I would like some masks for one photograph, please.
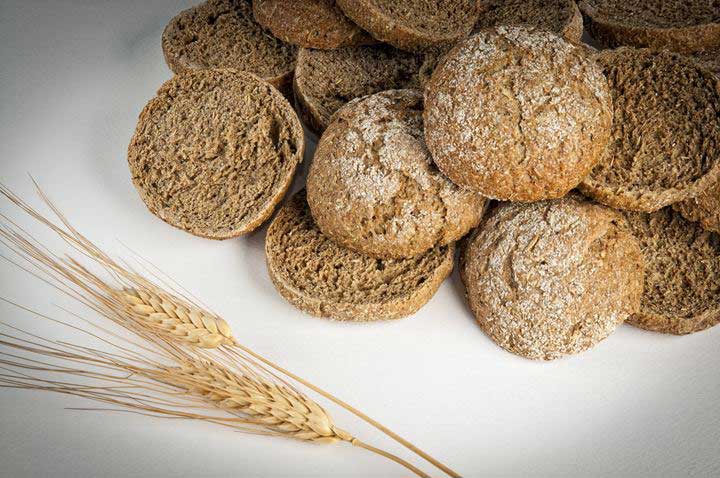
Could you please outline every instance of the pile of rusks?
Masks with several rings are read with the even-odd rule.
[[[460,273],[469,306],[483,330],[502,348],[524,357],[547,360],[584,351],[606,338],[623,322],[662,333],[685,334],[707,329],[720,321],[720,9],[715,0],[437,0],[209,0],[174,17],[161,36],[166,61],[175,74],[143,110],[128,152],[133,181],[149,210],[169,224],[199,236],[224,240],[254,231],[271,218],[265,246],[269,274],[280,295],[309,314],[340,320],[370,321],[406,317],[424,305],[453,270],[457,243]],[[304,127],[318,139],[304,188],[283,202],[306,150]]]

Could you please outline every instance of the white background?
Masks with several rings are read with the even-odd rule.
[[[92,0],[20,1],[1,0],[0,5],[0,177],[2,182],[36,203],[27,173],[31,174],[83,232],[113,253],[126,253],[120,241],[144,255],[225,316],[242,342],[347,400],[468,476],[718,476],[720,472],[720,327],[687,337],[670,337],[621,326],[615,335],[585,354],[549,363],[534,363],[498,349],[475,324],[463,300],[456,275],[445,283],[429,304],[413,317],[391,323],[343,324],[311,318],[295,310],[276,293],[266,273],[263,252],[264,229],[243,238],[219,243],[199,239],[169,227],[146,211],[132,185],[124,156],[139,112],[170,73],[161,57],[160,36],[165,23],[189,1]],[[403,476],[408,475],[399,467],[351,446],[315,446],[279,439],[244,435],[201,423],[161,421],[139,416],[72,411],[64,408],[89,405],[79,399],[38,393],[0,390],[0,475],[4,477],[56,476],[78,477]],[[64,302],[59,296],[8,265],[0,264],[0,295],[57,315],[51,304]],[[368,441],[399,449],[348,415],[329,407],[338,423]],[[1,318],[50,335],[57,330],[7,305],[0,305]],[[0,209],[29,223],[3,202]]]

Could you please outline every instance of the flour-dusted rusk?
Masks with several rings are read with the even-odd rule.
[[[646,264],[645,288],[640,309],[627,323],[649,330],[679,335],[701,331],[717,324],[720,320],[720,235],[704,230],[698,225],[686,220],[671,208],[664,208],[653,213],[626,212],[626,216],[633,232],[640,242]]]
[[[561,199],[528,204],[504,203],[493,209],[473,235],[465,248],[461,276],[466,288],[469,304],[482,329],[501,347],[513,353],[532,359],[549,360],[587,350],[606,338],[625,320],[639,309],[643,286],[643,260],[638,242],[630,232],[622,214],[572,195]]]
[[[554,34],[517,27],[498,27],[482,31],[460,43],[444,57],[425,87],[425,138],[436,164],[455,183],[473,189],[490,198],[518,201],[531,201],[560,197],[578,185],[601,158],[611,131],[612,112],[609,88],[600,68],[579,48]]]
[[[582,16],[574,0],[483,0],[482,9],[474,28],[475,31],[500,26],[525,26],[558,34],[573,42],[579,42],[583,32],[583,21]]]
[[[476,0],[338,0],[337,3],[347,16],[377,39],[404,50],[421,51],[434,45],[454,42],[470,33],[479,15],[480,3]]]
[[[476,193],[458,187],[436,169],[423,140],[422,93],[415,90],[389,90],[351,102],[336,113],[331,124],[320,139],[307,179],[308,201],[317,225],[324,234],[344,247],[376,257],[387,258],[413,257],[435,247],[453,243],[478,224],[482,215],[485,199]]]
[[[128,159],[133,181],[141,197],[151,212],[170,224],[198,236],[214,239],[224,239],[250,232],[267,219],[290,185],[297,165],[303,158],[304,140],[302,126],[287,100],[268,83],[249,73],[232,70],[188,70],[167,81],[142,111],[128,151]]]
[[[574,0],[489,0],[482,3],[481,13],[474,28],[474,32],[499,26],[524,26],[555,33],[572,42],[577,42],[580,47],[586,45],[579,43],[583,32],[583,25],[582,16]],[[420,83],[424,87],[439,62],[441,57],[452,49],[453,44],[444,44],[425,50],[420,73]]]
[[[329,123],[332,115],[341,107],[353,99],[391,89],[418,88],[417,74],[422,60],[418,55],[398,50],[388,45],[376,45],[344,48],[335,50],[318,50],[300,49],[294,81],[294,92],[299,112],[304,122],[315,132],[319,134],[323,132]]]
[[[720,178],[720,81],[710,72],[680,54],[643,49],[621,48],[616,50],[602,52],[594,57],[604,69],[613,94],[614,120],[612,138],[601,162],[583,182],[579,190],[600,202],[617,208],[650,212],[674,203],[695,197],[705,191]]]
[[[314,223],[305,198],[305,194],[302,190],[282,207],[268,229],[265,248],[268,269],[271,279],[281,295],[299,309],[312,315],[340,320],[365,321],[396,319],[412,314],[425,304],[434,294],[453,268],[454,245],[439,246],[415,258],[379,260],[343,248],[325,237]]]
[[[172,19],[165,29],[162,36],[162,47],[167,64],[173,72],[178,73],[189,69],[228,68],[248,71],[264,79],[285,93],[290,93],[297,52],[297,47],[283,42],[269,34],[253,18],[252,6],[250,0],[209,0],[199,5],[184,11]]]
[[[621,46],[648,47],[683,52],[687,52],[720,47],[720,6],[716,0],[583,0],[578,3],[585,19],[585,24],[592,37],[605,46],[612,48]]]
[[[373,38],[345,16],[333,0],[254,0],[252,5],[256,21],[272,32],[274,36],[282,40],[305,48],[324,49],[332,49],[344,47],[370,44],[376,42]]]

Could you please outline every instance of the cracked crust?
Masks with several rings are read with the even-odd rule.
[[[477,22],[474,27],[474,32],[499,26],[524,26],[558,34],[572,42],[580,42],[583,31],[583,23],[582,16],[574,0],[487,0],[482,3],[483,7]]]
[[[324,236],[314,224],[305,197],[305,191],[300,191],[281,208],[268,230],[265,247],[267,265],[270,277],[280,294],[297,308],[311,315],[339,320],[358,321],[368,321],[396,319],[412,314],[424,305],[434,294],[453,269],[454,245],[438,246],[419,256],[408,259],[376,259],[342,248]]]
[[[476,0],[337,0],[338,6],[355,22],[377,39],[390,44],[400,49],[417,52],[439,44],[452,43],[468,35],[478,17],[481,4]]]
[[[419,56],[398,50],[388,45],[351,47],[334,50],[320,50],[300,49],[293,85],[299,113],[307,126],[319,135],[326,129],[332,115],[348,102],[354,99],[386,90],[397,89],[418,88],[417,74],[421,60]]]
[[[167,65],[175,74],[192,69],[229,68],[250,72],[267,81],[287,95],[291,92],[293,72],[297,54],[297,47],[284,43],[266,32],[253,18],[251,2],[247,0],[209,0],[199,5],[183,11],[171,20],[162,34],[162,48]]]
[[[470,306],[481,328],[501,347],[512,353],[535,360],[550,360],[587,350],[606,338],[632,314],[638,311],[643,288],[644,265],[638,241],[632,236],[622,215],[608,208],[594,204],[574,194],[565,198],[529,204],[503,203],[493,209],[467,242],[461,262],[461,274]]]
[[[520,27],[499,27],[483,31],[461,42],[444,57],[425,88],[425,140],[438,167],[455,183],[472,189],[490,198],[517,201],[531,201],[561,197],[578,185],[601,158],[611,131],[612,114],[609,88],[600,68],[582,50],[554,34]]]
[[[625,214],[633,232],[640,242],[647,267],[644,292],[640,309],[627,323],[651,331],[680,335],[701,331],[720,323],[720,236],[702,229],[699,225],[689,222],[670,208],[665,208],[651,214],[631,212]]]
[[[303,156],[304,140],[302,126],[287,100],[268,83],[249,73],[232,70],[189,70],[174,77],[162,86],[140,115],[136,130],[128,149],[128,161],[134,185],[150,211],[171,225],[198,236],[213,239],[227,239],[252,231],[264,222],[284,195]]]
[[[361,29],[342,13],[334,0],[253,0],[253,7],[254,16],[258,23],[271,31],[278,38],[288,43],[294,44],[304,48],[323,49],[333,49],[350,46],[368,45],[376,42],[369,34]]]
[[[619,209],[652,212],[674,203],[693,198],[707,190],[720,179],[720,81],[710,72],[693,61],[679,54],[645,49],[622,48],[615,50],[602,52],[595,56],[597,62],[604,69],[613,95],[614,121],[611,140],[601,162],[582,183],[580,190],[597,201]]]
[[[435,168],[423,140],[422,109],[422,94],[414,90],[391,90],[353,101],[336,113],[332,122],[320,140],[307,180],[308,199],[313,216],[323,233],[345,247],[376,257],[413,257],[439,245],[449,244],[459,239],[480,221],[485,201],[483,197],[454,185]]]
[[[605,47],[612,48],[623,46],[646,47],[657,49],[664,49],[685,53],[720,47],[720,4],[715,0],[583,0],[578,3],[585,20],[585,25],[592,37]]]

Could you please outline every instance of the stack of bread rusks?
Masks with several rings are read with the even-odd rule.
[[[662,333],[685,334],[701,331],[720,321],[720,7],[705,0],[433,0],[211,0],[176,15],[162,34],[162,46],[168,66],[175,73],[143,110],[127,154],[133,181],[150,211],[171,225],[201,237],[223,240],[251,232],[270,220],[265,249],[269,275],[281,295],[305,313],[338,320],[367,321],[402,318],[415,312],[431,298],[457,263],[470,310],[489,337],[506,350],[528,358],[548,360],[584,351],[605,339],[623,323]],[[318,140],[304,189],[285,199],[306,148],[303,126]]]

